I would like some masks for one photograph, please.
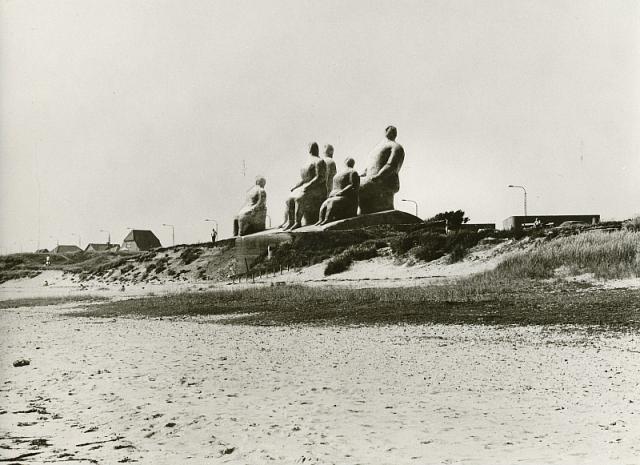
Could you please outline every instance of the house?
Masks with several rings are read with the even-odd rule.
[[[70,254],[75,253],[82,252],[81,248],[75,245],[58,245],[53,249],[52,249],[51,253],[56,254]]]
[[[128,251],[133,252],[150,250],[154,248],[158,248],[162,245],[159,240],[151,230],[131,230],[125,238],[121,247],[121,251]]]
[[[87,245],[84,251],[87,252],[117,252],[120,248],[120,246],[116,244],[104,243],[91,243]]]

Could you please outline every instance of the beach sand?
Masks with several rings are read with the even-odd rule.
[[[320,464],[560,464],[639,464],[640,460],[640,343],[634,333],[592,332],[576,328],[456,326],[414,326],[344,327],[322,326],[265,327],[221,325],[211,318],[133,319],[99,319],[62,316],[72,304],[55,306],[0,310],[0,458],[8,459],[34,453],[14,463],[43,463],[50,461],[82,463],[207,464],[315,463]],[[30,359],[30,366],[12,367],[13,360]]]

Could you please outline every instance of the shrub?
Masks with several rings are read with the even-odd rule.
[[[330,259],[327,264],[324,272],[325,276],[342,272],[347,270],[352,265],[353,261],[366,260],[377,256],[377,249],[386,246],[386,242],[373,240],[374,241],[367,241],[361,244],[350,247],[338,255]]]
[[[463,223],[467,223],[469,220],[469,218],[464,216],[465,212],[462,210],[455,211],[448,211],[439,213],[434,216],[426,221],[427,223],[441,221],[446,221],[447,225],[450,230],[458,230]]]
[[[623,226],[626,230],[634,232],[640,232],[640,216],[636,217],[628,220],[623,223]]]
[[[469,249],[475,246],[479,242],[482,237],[479,233],[472,231],[460,231],[453,235],[447,236],[446,246],[445,247],[449,254],[449,263],[455,263],[462,260],[467,254]]]
[[[121,274],[126,274],[132,270],[133,270],[134,267],[133,264],[128,264],[124,266],[123,266],[121,270]]]
[[[159,259],[156,263],[155,273],[160,273],[167,269],[167,265],[169,260],[167,257],[162,257],[164,258]]]
[[[187,265],[198,259],[203,252],[203,250],[199,248],[192,247],[188,247],[181,253],[180,258],[183,264]]]

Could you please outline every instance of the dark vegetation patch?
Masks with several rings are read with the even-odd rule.
[[[229,315],[229,319],[217,321],[230,324],[273,325],[308,324],[470,324],[493,325],[587,325],[601,327],[640,327],[640,290],[585,290],[584,285],[556,282],[527,280],[490,283],[481,279],[471,279],[452,284],[409,288],[377,288],[365,289],[311,288],[300,286],[271,287],[174,295],[103,303],[69,315],[107,318],[127,316],[159,317],[209,315]]]
[[[180,256],[181,261],[184,265],[188,265],[199,258],[203,254],[203,249],[198,248],[194,247],[188,247],[183,250]]]
[[[100,302],[108,300],[107,298],[98,296],[88,296],[72,296],[50,297],[27,298],[4,300],[0,301],[0,309],[27,307],[32,307],[56,305],[78,302]]]
[[[387,242],[383,240],[368,240],[361,244],[350,246],[338,255],[333,257],[328,261],[324,271],[325,276],[342,272],[349,268],[353,261],[364,260],[370,259],[376,257],[379,249],[387,246]]]

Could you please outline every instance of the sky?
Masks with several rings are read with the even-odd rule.
[[[164,245],[171,245],[171,223],[177,244],[208,240],[213,219],[219,223],[219,238],[231,236],[233,218],[258,174],[267,178],[268,217],[274,225],[282,222],[286,196],[297,181],[309,142],[332,143],[338,167],[350,155],[362,170],[373,147],[383,139],[385,126],[395,125],[406,154],[395,208],[414,213],[414,205],[399,199],[417,200],[423,219],[445,210],[463,209],[473,222],[498,222],[523,211],[523,191],[506,187],[510,184],[526,186],[529,214],[601,214],[603,219],[624,219],[640,213],[640,2],[633,0],[578,0],[258,1],[0,0],[0,253],[82,242],[121,242],[129,228],[153,230]]]

